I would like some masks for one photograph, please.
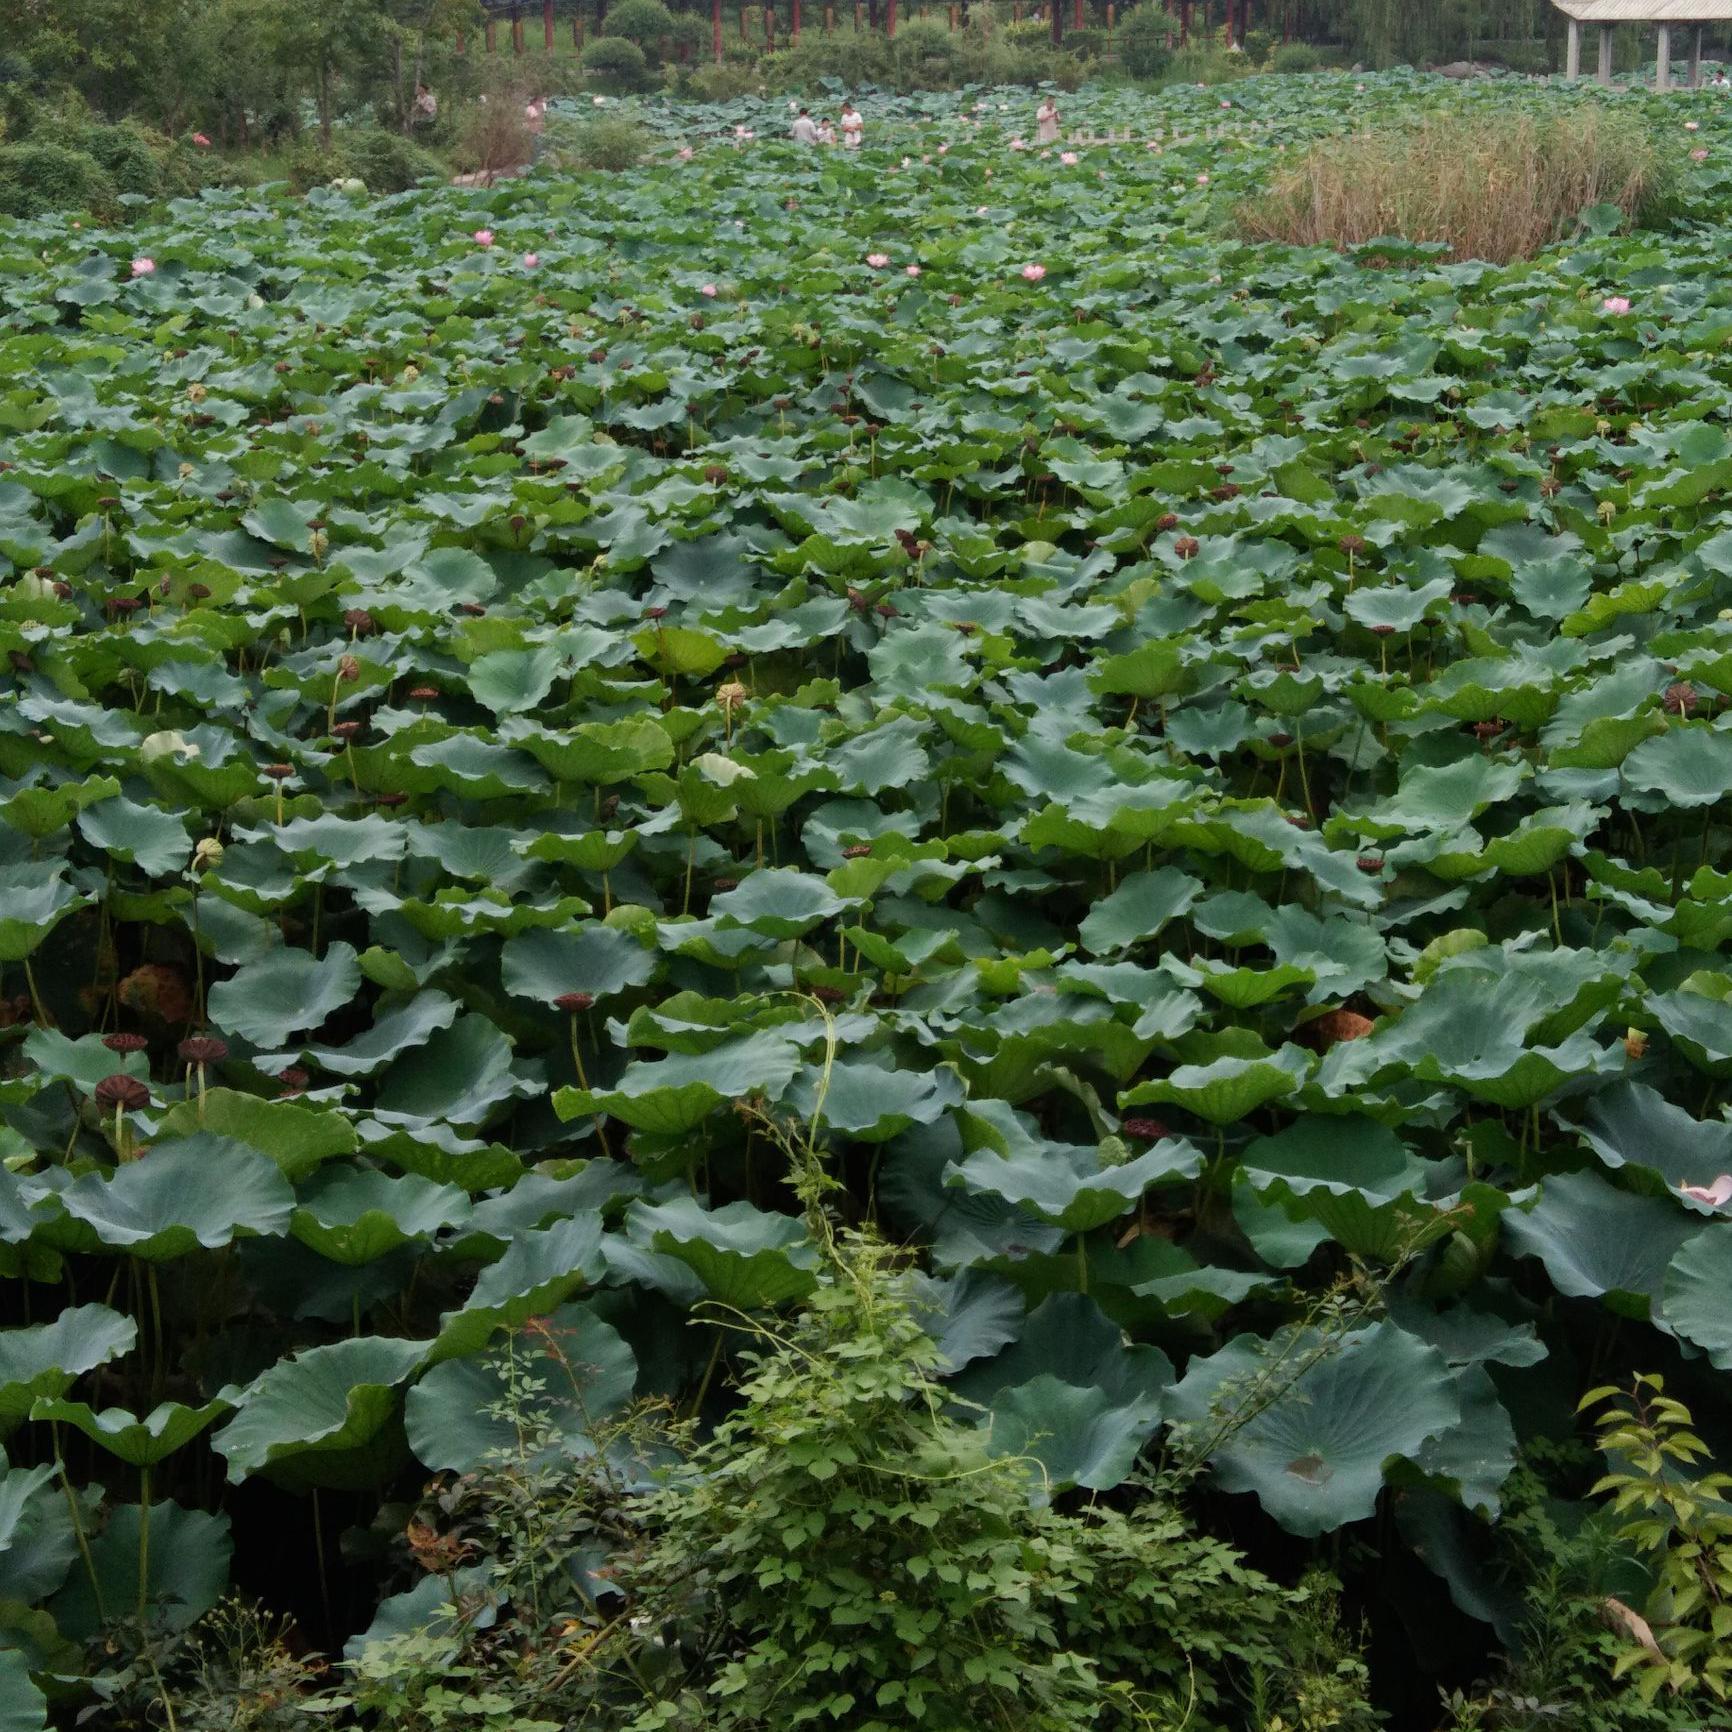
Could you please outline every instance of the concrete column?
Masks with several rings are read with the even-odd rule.
[[[1580,21],[1572,18],[1567,25],[1566,76],[1571,81],[1579,79],[1581,71],[1581,48],[1582,26]]]
[[[1689,86],[1694,89],[1701,86],[1703,27],[1697,24],[1693,30],[1689,60]]]
[[[1601,26],[1599,35],[1598,80],[1602,85],[1610,85],[1612,80],[1613,60],[1612,54],[1613,40],[1613,31],[1611,26]]]
[[[1671,30],[1668,24],[1660,24],[1657,28],[1658,41],[1656,67],[1655,88],[1659,93],[1671,89]]]

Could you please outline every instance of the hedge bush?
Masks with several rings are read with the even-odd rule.
[[[446,171],[441,159],[400,135],[380,129],[344,129],[334,134],[332,148],[324,151],[311,134],[301,139],[287,156],[288,176],[296,190],[303,192],[338,178],[355,178],[364,182],[370,194],[405,191],[427,177],[444,179]]]
[[[1311,45],[1300,43],[1289,43],[1276,49],[1271,58],[1271,70],[1281,74],[1309,74],[1318,71],[1321,63],[1317,52]]]
[[[676,38],[680,33],[674,16],[662,0],[619,0],[607,11],[605,23],[607,36],[601,39],[622,38],[640,47],[649,65],[660,64],[663,43]]]
[[[61,144],[30,140],[0,146],[0,215],[25,219],[61,210],[84,210],[105,218],[116,214],[118,193],[115,184],[103,166],[90,153]]]
[[[1137,78],[1156,78],[1169,68],[1173,56],[1167,42],[1173,21],[1151,0],[1143,0],[1123,18],[1117,33],[1117,49],[1119,60],[1125,71]]]
[[[654,82],[644,52],[637,44],[622,36],[608,35],[592,41],[583,52],[582,65],[591,82],[603,89],[619,93],[627,93],[644,89]]]

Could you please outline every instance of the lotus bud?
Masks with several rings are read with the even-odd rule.
[[[1624,1045],[1627,1057],[1632,1060],[1638,1060],[1645,1056],[1648,1044],[1648,1037],[1646,1033],[1634,1027],[1628,1027],[1624,1037]]]
[[[194,464],[183,462],[178,465],[178,478],[183,482],[191,480],[196,473]]]
[[[407,365],[402,369],[401,380],[404,384],[412,384],[417,381],[420,376],[420,369],[412,363]]]
[[[1603,501],[1597,506],[1596,515],[1601,523],[1608,525],[1614,520],[1617,514],[1617,508],[1613,501]]]
[[[148,763],[172,756],[195,760],[201,755],[198,746],[186,739],[184,735],[176,731],[169,730],[149,734],[139,745],[139,756],[143,762]]]
[[[315,559],[322,559],[328,546],[328,535],[323,529],[315,529],[310,534],[309,541],[310,549]]]
[[[202,403],[208,395],[207,387],[198,381],[187,384],[186,395],[189,401],[195,404]]]
[[[719,687],[715,694],[716,702],[726,715],[730,715],[746,701],[748,695],[746,687],[737,681],[730,681]]]
[[[224,847],[219,841],[210,836],[199,841],[194,850],[192,858],[192,871],[202,873],[220,866],[224,857]]]

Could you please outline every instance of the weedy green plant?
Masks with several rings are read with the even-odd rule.
[[[1654,1565],[1656,1581],[1641,1614],[1616,1602],[1613,1607],[1629,1638],[1615,1666],[1617,1674],[1634,1673],[1637,1690],[1650,1701],[1664,1691],[1723,1702],[1732,1696],[1732,1516],[1727,1503],[1732,1474],[1701,1470],[1712,1458],[1684,1403],[1666,1394],[1662,1375],[1642,1372],[1627,1389],[1603,1385],[1582,1397],[1581,1410],[1601,1409],[1596,1425],[1599,1447],[1616,1466],[1593,1486],[1594,1495],[1607,1494],[1623,1538]]]
[[[1545,118],[1518,113],[1489,116],[1433,115],[1414,127],[1381,127],[1311,150],[1297,166],[1279,175],[1267,193],[1240,204],[1235,214],[1239,230],[1250,240],[1348,248],[1386,237],[1447,247],[1454,257],[1503,263],[1529,257],[1572,232],[1586,211],[1609,206],[1627,226],[1641,226],[1664,217],[1676,177],[1646,123],[1636,117],[1590,108]]]

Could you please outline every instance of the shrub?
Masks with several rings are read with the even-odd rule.
[[[1593,108],[1541,121],[1526,115],[1437,115],[1414,127],[1362,133],[1345,149],[1339,140],[1319,146],[1261,197],[1241,205],[1236,220],[1248,239],[1347,248],[1386,236],[1446,245],[1456,256],[1501,263],[1528,256],[1570,233],[1584,210],[1597,205],[1615,205],[1632,226],[1664,214],[1672,185],[1652,138],[1639,121]]]
[[[880,33],[844,30],[827,39],[817,32],[806,31],[798,42],[763,60],[760,70],[763,82],[770,89],[811,91],[825,78],[835,78],[850,88],[866,84],[885,84],[891,81],[891,43]]]
[[[99,215],[113,215],[118,192],[103,166],[87,152],[48,142],[27,141],[0,146],[0,215],[24,219],[59,210],[86,210]]]
[[[617,172],[636,166],[647,155],[649,140],[640,125],[621,117],[598,117],[562,131],[555,140],[559,155],[584,169]]]
[[[719,103],[733,101],[757,93],[764,80],[756,66],[724,61],[720,66],[710,62],[678,69],[675,74],[674,93],[682,98],[710,103]]]
[[[1288,43],[1277,48],[1270,59],[1271,70],[1279,74],[1297,75],[1314,73],[1320,68],[1320,58],[1315,48],[1308,44],[1300,43]]]
[[[1168,43],[1172,20],[1150,0],[1142,0],[1123,20],[1117,33],[1117,49],[1121,66],[1135,78],[1153,78],[1162,75],[1171,63],[1172,53]]]
[[[445,178],[444,165],[435,155],[401,135],[378,128],[339,132],[335,140],[335,152],[344,174],[363,180],[371,193],[403,191],[427,178]]]
[[[642,50],[648,63],[653,66],[660,62],[662,44],[678,35],[676,20],[662,0],[619,0],[606,13],[607,39],[617,37],[633,42]]]
[[[1248,59],[1257,66],[1262,66],[1268,61],[1273,44],[1273,37],[1268,30],[1259,28],[1246,31],[1241,40],[1241,46]]]
[[[618,93],[627,93],[644,89],[653,82],[645,54],[637,44],[623,37],[610,35],[598,38],[587,45],[582,56],[583,67],[591,82],[602,89]]]

